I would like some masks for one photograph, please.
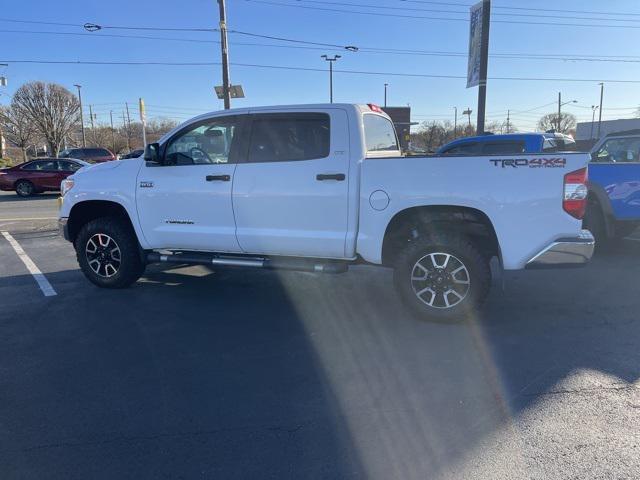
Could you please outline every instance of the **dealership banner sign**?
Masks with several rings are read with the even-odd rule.
[[[483,2],[481,1],[470,8],[470,25],[469,48],[468,67],[467,84],[467,88],[478,86],[480,82],[481,58],[482,34]]]

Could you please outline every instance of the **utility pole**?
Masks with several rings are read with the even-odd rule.
[[[600,98],[599,113],[598,134],[598,139],[600,138],[601,134],[602,113],[603,105],[603,99],[604,83],[600,83],[601,89]]]
[[[90,117],[91,129],[93,138],[95,143],[95,133],[94,120],[94,116],[92,110],[92,105],[89,105]],[[95,146],[97,146],[96,144]]]
[[[329,64],[330,87],[330,103],[333,103],[333,63],[337,61],[342,56],[338,55],[334,55],[333,57],[330,57],[326,55],[322,55],[321,58],[330,63]]]
[[[490,13],[491,5],[490,0],[483,0],[482,21],[481,50],[479,80],[478,101],[477,124],[477,134],[483,134],[485,126],[486,94],[487,85],[488,67],[489,34],[490,24]]]
[[[222,70],[223,82],[223,91],[224,109],[231,109],[231,97],[230,82],[227,34],[226,13],[225,0],[217,0],[219,7],[219,23],[221,39]]]
[[[115,154],[116,147],[115,142],[115,132],[113,124],[113,112],[114,111],[110,110],[110,122],[111,126],[112,142],[112,150]]]
[[[470,129],[471,127],[470,117],[472,112],[472,111],[468,106],[467,110],[463,111],[463,115],[467,115],[468,117],[468,125]]]
[[[591,106],[592,110],[592,114],[591,131],[590,138],[592,141],[593,137],[595,120],[595,113],[599,108],[599,106],[595,105],[593,105]]]
[[[384,106],[386,109],[387,105],[387,89],[389,85],[390,84],[386,83],[384,85]]]
[[[457,118],[458,114],[457,111],[457,107],[454,107],[454,140],[457,136]]]
[[[129,151],[131,151],[131,144],[130,140],[131,132],[131,126],[130,115],[128,106],[128,102],[125,102],[126,111],[127,119],[127,142]]]
[[[83,111],[81,93],[81,88],[82,86],[78,84],[74,84],[75,88],[76,86],[78,91],[78,96],[80,107],[80,117],[81,123],[82,139],[82,143],[83,147],[86,147],[86,139],[84,126],[83,115]]]
[[[561,128],[561,92],[558,92],[558,108],[557,127],[557,132],[560,132]]]
[[[123,109],[122,113],[123,127],[125,128],[127,140],[127,147],[128,151],[131,151],[131,148],[129,134],[129,130],[127,127],[125,113]]]
[[[561,120],[562,116],[561,111],[561,107],[570,103],[577,103],[577,100],[568,101],[563,103],[561,101],[561,92],[558,92],[558,109],[557,128],[557,132],[561,134]]]
[[[507,119],[506,129],[506,133],[509,134],[510,132],[510,110],[508,110]]]

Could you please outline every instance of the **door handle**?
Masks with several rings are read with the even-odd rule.
[[[206,177],[206,181],[210,182],[211,181],[226,181],[224,182],[230,181],[231,177],[230,175],[207,175]]]
[[[344,181],[346,177],[345,174],[340,173],[338,174],[317,174],[315,178],[319,181],[332,180],[340,181]]]

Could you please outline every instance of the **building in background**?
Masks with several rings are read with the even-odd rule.
[[[602,121],[600,131],[600,136],[603,137],[611,133],[631,130],[640,129],[640,118],[635,119],[623,119]],[[575,140],[580,141],[596,140],[598,137],[598,121],[592,122],[585,122],[577,123],[576,129]]]
[[[411,115],[411,108],[407,106],[408,107],[382,107],[383,111],[392,119],[399,138],[400,146],[403,151],[408,151],[410,139]]]

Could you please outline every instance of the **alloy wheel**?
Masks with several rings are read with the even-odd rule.
[[[113,276],[119,271],[121,264],[121,252],[119,247],[113,238],[108,235],[101,233],[96,233],[87,242],[85,252],[88,264],[93,271],[99,276],[105,278],[109,278]]]
[[[411,273],[411,284],[414,292],[420,301],[431,307],[445,309],[454,307],[463,301],[468,295],[471,284],[471,279],[468,269],[460,259],[453,255],[442,252],[433,252],[422,257],[415,263]]]

